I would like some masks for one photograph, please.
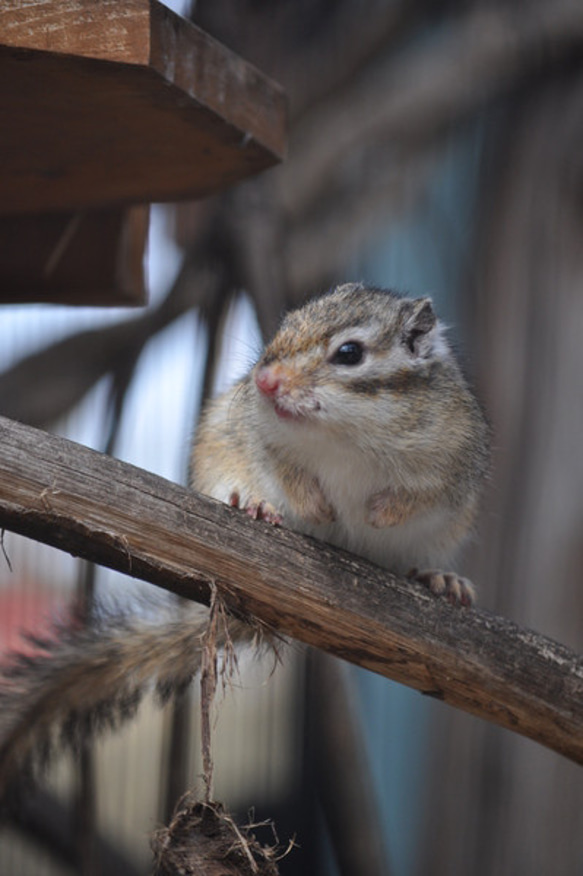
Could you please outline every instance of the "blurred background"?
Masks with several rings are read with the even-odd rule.
[[[479,604],[582,651],[583,631],[583,88],[583,6],[575,0],[504,2],[399,0],[199,0],[172,6],[284,86],[289,100],[289,149],[284,164],[210,199],[151,210],[147,265],[150,299],[145,310],[3,305],[0,315],[0,413],[115,455],[178,482],[186,482],[189,448],[201,402],[247,370],[284,310],[340,281],[359,280],[433,298],[493,424],[494,466],[476,536],[460,566],[479,586]],[[252,806],[257,819],[273,818],[283,847],[293,835],[298,847],[280,862],[281,874],[387,874],[400,875],[583,873],[583,775],[579,767],[540,746],[361,670],[290,645],[280,666],[249,655],[217,706],[215,795],[244,820]],[[147,701],[134,722],[91,746],[79,760],[64,754],[41,789],[28,797],[0,829],[0,872],[8,874],[135,874],[149,872],[148,833],[168,818],[181,792],[200,783],[197,685],[189,695],[161,711]],[[150,588],[6,532],[3,543],[11,568],[0,553],[0,648],[21,648],[19,629],[40,629],[90,582],[98,599],[114,593],[129,604]]]

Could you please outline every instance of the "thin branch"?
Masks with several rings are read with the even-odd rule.
[[[13,569],[11,561],[6,549],[4,541],[5,541],[5,529],[0,530],[0,549],[5,562],[10,572],[12,573]]]
[[[216,584],[211,586],[210,610],[207,628],[205,632],[202,650],[202,659],[200,676],[201,706],[201,741],[203,772],[203,780],[205,789],[204,802],[209,805],[213,796],[213,777],[214,767],[212,737],[212,713],[217,685],[217,627],[219,616]]]
[[[196,601],[209,603],[212,580],[226,608],[236,616],[256,618],[268,627],[329,652],[534,739],[577,762],[583,763],[583,659],[562,645],[489,613],[459,609],[367,562],[315,540],[256,521],[227,506],[199,496],[144,471],[65,440],[0,418],[0,525],[158,585]]]

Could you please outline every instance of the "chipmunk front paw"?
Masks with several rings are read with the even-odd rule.
[[[390,489],[388,489],[372,494],[367,500],[365,508],[365,522],[369,525],[375,528],[383,528],[396,526],[404,522],[409,515],[409,510],[404,504],[401,498],[397,496],[396,492]]]
[[[335,510],[326,497],[318,479],[299,467],[290,467],[284,470],[282,480],[288,502],[293,513],[303,521],[313,525],[319,525],[333,522],[336,518]]]
[[[452,572],[444,572],[440,570],[427,570],[419,571],[415,569],[409,573],[408,578],[427,586],[434,595],[446,598],[451,604],[469,607],[474,606],[476,599],[475,588],[470,580]]]
[[[332,522],[337,518],[333,507],[326,499],[319,488],[310,498],[310,501],[306,503],[302,509],[302,517],[308,522],[315,525],[323,524]]]
[[[245,511],[247,515],[256,520],[262,520],[277,526],[281,525],[283,521],[283,515],[270,503],[266,501],[253,498],[242,504],[238,492],[232,492],[229,501],[230,506]]]

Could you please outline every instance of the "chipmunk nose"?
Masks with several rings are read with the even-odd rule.
[[[276,395],[279,389],[281,382],[280,376],[268,367],[262,367],[255,372],[255,382],[257,387],[263,395],[270,397]]]

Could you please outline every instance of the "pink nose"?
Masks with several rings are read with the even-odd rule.
[[[280,378],[268,367],[264,367],[257,370],[255,374],[255,382],[260,392],[266,396],[271,397],[276,394],[280,386]]]

